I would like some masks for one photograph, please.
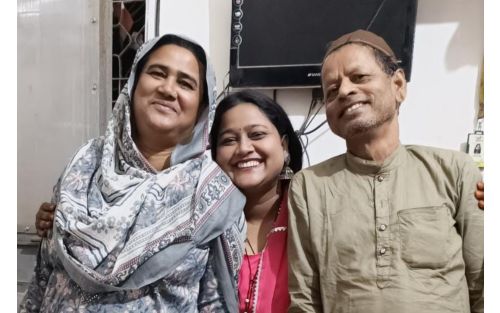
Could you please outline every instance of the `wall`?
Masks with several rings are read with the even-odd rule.
[[[209,5],[210,1],[190,0],[185,0],[181,1],[175,0],[147,0],[146,3],[149,7],[156,7],[157,2],[160,4],[158,21],[159,25],[160,34],[167,33],[174,33],[187,36],[197,41],[206,51],[210,51],[209,38]],[[156,22],[150,14],[146,19],[146,23]],[[154,33],[150,32],[146,35],[150,38],[154,37]]]

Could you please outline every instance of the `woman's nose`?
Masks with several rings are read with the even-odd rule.
[[[169,77],[162,81],[158,87],[158,91],[163,95],[169,98],[177,99],[177,94],[175,86],[175,82],[173,78]]]
[[[238,146],[238,153],[241,154],[246,154],[253,151],[253,146],[250,140],[245,138],[243,138],[239,141]]]

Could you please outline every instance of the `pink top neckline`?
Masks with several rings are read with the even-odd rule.
[[[288,215],[287,200],[287,192],[285,192],[282,199],[279,214],[272,229],[268,235],[267,244],[263,251],[254,255],[244,255],[242,265],[240,269],[238,286],[239,306],[239,313],[245,312],[245,300],[247,297],[251,277],[259,267],[259,261],[262,260],[261,264],[260,273],[256,285],[256,299],[252,299],[249,313],[283,313],[287,312],[290,301],[288,290],[288,267],[286,250]],[[250,270],[247,262],[250,262]]]

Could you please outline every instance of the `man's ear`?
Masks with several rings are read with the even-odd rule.
[[[401,103],[405,100],[406,96],[406,90],[407,84],[405,76],[404,70],[400,68],[396,70],[392,76],[392,81],[394,88],[396,101],[400,104]]]

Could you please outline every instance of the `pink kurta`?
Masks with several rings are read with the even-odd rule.
[[[245,312],[245,300],[247,297],[251,278],[259,269],[259,273],[256,285],[256,291],[252,297],[249,312],[266,313],[286,313],[290,302],[288,291],[288,268],[286,247],[287,243],[287,224],[288,220],[287,197],[286,191],[281,202],[280,211],[272,229],[268,235],[266,247],[260,254],[254,255],[245,255],[242,264],[239,274],[238,292],[239,296],[239,313]],[[262,252],[262,261],[260,262]]]

